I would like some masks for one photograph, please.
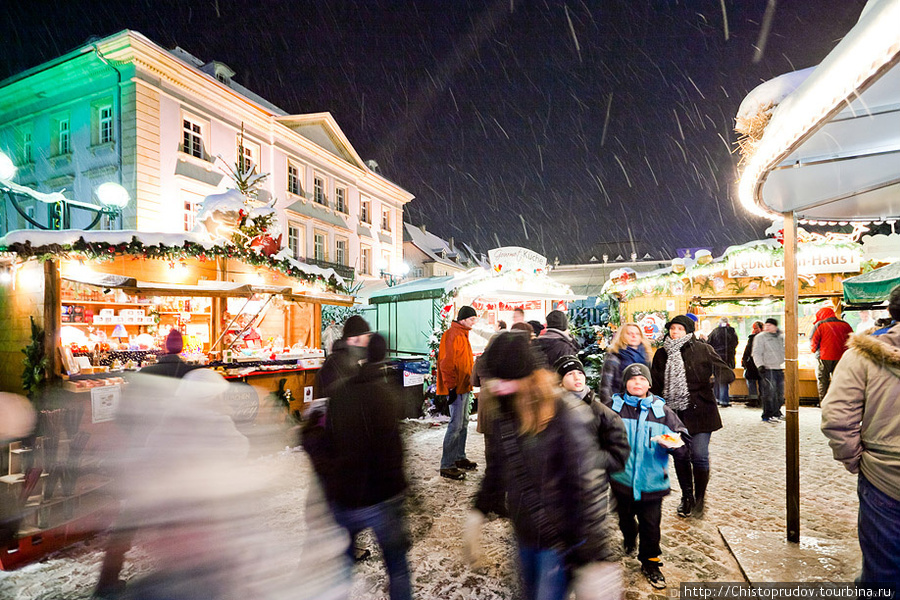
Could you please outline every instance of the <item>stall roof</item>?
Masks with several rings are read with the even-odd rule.
[[[896,262],[858,276],[848,278],[843,280],[843,301],[847,304],[868,304],[879,303],[887,300],[892,290],[900,284],[900,262]]]
[[[900,217],[900,54],[900,0],[870,0],[857,23],[812,73],[778,104],[748,161],[740,181],[740,198],[747,210],[759,214],[794,212],[798,218],[819,221],[880,221]]]

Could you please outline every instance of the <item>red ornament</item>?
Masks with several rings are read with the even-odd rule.
[[[265,256],[272,256],[280,250],[282,236],[280,235],[274,239],[271,236],[264,234],[251,239],[249,246]]]

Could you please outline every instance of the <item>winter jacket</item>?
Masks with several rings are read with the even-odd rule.
[[[325,427],[325,437],[330,456],[330,465],[323,482],[328,499],[345,508],[356,508],[375,505],[401,493],[407,488],[403,465],[403,451],[399,427],[401,391],[384,364],[363,364],[356,375],[334,387],[328,403]]]
[[[643,399],[626,394],[614,394],[612,401],[612,410],[621,416],[631,448],[624,470],[613,474],[611,478],[613,488],[620,492],[630,494],[636,501],[657,499],[669,494],[668,457],[670,453],[681,459],[689,459],[687,442],[689,437],[687,430],[674,411],[667,407],[662,399],[651,394]],[[669,449],[650,439],[660,435],[679,433],[686,442],[681,448]]]
[[[548,365],[551,369],[558,359],[564,356],[576,355],[578,351],[577,345],[571,335],[566,331],[551,328],[547,328],[535,341],[536,346],[540,349],[546,359]]]
[[[366,358],[366,349],[361,347],[347,345],[345,339],[340,339],[333,344],[332,351],[319,371],[316,380],[318,395],[324,397],[329,396],[332,388],[344,382],[357,374],[360,366],[360,361]]]
[[[457,394],[463,394],[469,392],[473,389],[471,380],[474,364],[473,352],[468,337],[470,329],[457,321],[453,321],[448,329],[442,336],[438,351],[438,361],[436,387],[436,394],[441,395],[447,395],[450,389],[455,389]]]
[[[785,342],[783,333],[778,329],[775,333],[763,332],[759,333],[756,337],[753,344],[752,356],[758,370],[767,369],[783,369],[785,361]]]
[[[723,326],[719,325],[708,336],[708,343],[715,349],[717,353],[731,368],[735,368],[736,364],[736,350],[738,342],[738,337],[733,327],[729,325]]]
[[[527,482],[516,476],[502,437],[505,423],[518,431],[518,425],[508,407],[501,406],[499,414],[491,422],[493,436],[488,437],[495,445],[496,467],[486,473],[475,500],[476,508],[488,502],[483,496],[498,485],[506,490],[510,516],[520,545],[531,548],[550,549],[555,548],[549,526],[538,524],[534,508],[527,500],[526,488],[530,485],[565,549],[571,550],[566,556],[567,563],[574,566],[594,561],[612,560],[614,554],[603,525],[608,511],[608,476],[599,466],[592,412],[583,402],[567,395],[556,400],[556,414],[542,431],[534,435],[516,435],[514,444],[525,470]],[[500,482],[489,480],[489,472],[491,478],[501,478]]]
[[[744,369],[744,378],[748,380],[759,380],[760,376],[756,365],[752,356],[752,351],[754,340],[758,334],[754,333],[749,336],[742,358],[742,365]]]
[[[625,391],[622,385],[622,373],[629,363],[618,353],[608,352],[605,355],[603,365],[601,371],[599,395],[601,402],[608,406],[611,405],[612,396],[617,393],[622,393]],[[649,367],[649,360],[645,359],[644,364]]]
[[[183,376],[195,367],[184,362],[178,354],[166,354],[160,356],[156,364],[151,365],[141,368],[140,373],[151,375],[179,378],[185,377]]]
[[[817,352],[820,360],[840,360],[846,349],[847,340],[853,332],[852,327],[846,322],[837,318],[833,309],[827,307],[819,310],[816,314],[816,324],[810,342],[811,352]]]
[[[860,472],[878,489],[896,500],[900,500],[900,325],[895,325],[886,333],[876,337],[863,334],[851,336],[848,350],[837,365],[827,394],[821,403],[822,431],[828,439],[835,459],[841,462],[852,473]]]
[[[681,346],[681,353],[684,363],[690,401],[687,408],[676,413],[691,434],[712,432],[722,428],[722,423],[712,386],[711,378],[715,376],[717,381],[730,384],[735,379],[734,372],[718,355],[709,344],[700,341],[695,338]],[[661,397],[665,381],[665,372],[668,356],[665,348],[659,348],[654,355],[651,366],[652,386],[651,390],[656,395]]]
[[[624,468],[630,452],[630,447],[625,428],[620,417],[610,408],[602,403],[597,395],[589,389],[584,397],[580,398],[573,392],[567,392],[575,398],[580,400],[590,407],[594,416],[593,423],[600,453],[600,467],[610,474],[620,471]]]

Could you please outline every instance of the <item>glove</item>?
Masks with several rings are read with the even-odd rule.
[[[469,509],[464,526],[462,537],[464,559],[469,566],[476,564],[481,558],[481,541],[482,525],[484,521],[484,516],[479,510]]]
[[[457,393],[455,388],[450,388],[448,391],[448,406],[453,404],[456,401],[457,397]]]
[[[768,368],[760,366],[757,368],[758,373],[761,375],[765,374]]]

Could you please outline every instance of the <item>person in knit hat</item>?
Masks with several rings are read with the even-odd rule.
[[[654,588],[661,589],[666,587],[665,577],[660,570],[660,531],[662,498],[669,494],[668,457],[671,453],[676,460],[688,458],[690,448],[685,443],[689,438],[687,429],[675,413],[666,404],[664,400],[650,393],[652,378],[650,370],[643,363],[633,363],[623,370],[622,381],[625,392],[612,397],[612,410],[621,417],[631,448],[625,469],[611,476],[611,486],[616,499],[620,530],[623,535],[625,553],[631,555],[637,548],[642,572]]]
[[[183,337],[180,331],[174,328],[169,331],[164,342],[164,346],[166,353],[158,357],[156,364],[146,366],[141,369],[141,373],[155,375],[178,378],[182,377],[193,369],[179,356],[183,349]]]
[[[589,407],[571,395],[562,395],[555,372],[540,367],[532,352],[529,337],[520,332],[505,332],[495,338],[485,356],[486,373],[478,401],[490,415],[486,424],[491,430],[491,440],[497,445],[496,460],[489,464],[465,525],[463,539],[464,553],[471,563],[480,557],[480,533],[486,508],[486,495],[493,498],[493,490],[499,487],[505,491],[520,558],[523,598],[561,600],[567,597],[570,573],[574,572],[577,581],[579,566],[599,562],[611,597],[622,595],[620,569],[603,523],[608,510],[607,496],[600,491],[607,483],[606,474],[596,466],[602,463],[591,430],[593,417]],[[546,516],[546,524],[538,526],[540,515]]]
[[[578,347],[574,339],[568,331],[568,319],[565,313],[557,309],[547,314],[547,327],[535,342],[544,355],[548,365],[552,367],[560,357],[577,354]]]
[[[699,341],[695,336],[695,322],[686,315],[677,315],[666,324],[667,333],[662,346],[655,353],[651,364],[652,388],[654,394],[665,399],[666,405],[673,410],[686,427],[690,434],[687,454],[675,458],[676,475],[683,495],[676,513],[682,517],[702,515],[705,505],[705,497],[710,474],[709,445],[711,433],[722,428],[722,423],[711,382],[714,375],[717,382],[726,385],[734,380],[734,372],[722,359],[709,344]]]
[[[319,371],[316,378],[317,392],[321,398],[329,396],[330,389],[338,385],[356,374],[361,363],[366,357],[366,351],[371,335],[371,329],[367,321],[359,315],[352,315],[344,322],[342,337],[333,344],[332,349],[325,362]]]
[[[466,457],[466,447],[468,424],[472,401],[474,358],[468,335],[478,318],[474,308],[466,305],[460,308],[456,318],[441,338],[437,356],[437,370],[436,395],[446,396],[450,412],[450,419],[444,438],[439,472],[442,477],[454,480],[466,479],[465,471],[477,470],[477,464]]]

